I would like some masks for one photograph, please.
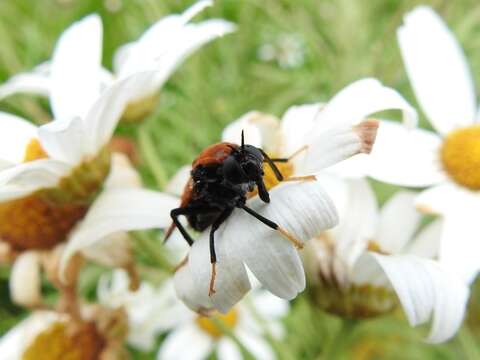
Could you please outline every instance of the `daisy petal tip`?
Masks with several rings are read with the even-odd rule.
[[[379,125],[379,121],[374,119],[368,119],[355,126],[354,125],[354,130],[360,139],[361,145],[359,152],[362,153],[369,154],[371,151],[375,142]]]

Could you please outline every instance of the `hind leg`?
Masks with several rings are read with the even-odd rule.
[[[212,296],[215,292],[216,267],[217,258],[215,249],[214,236],[215,232],[224,221],[226,220],[233,210],[234,209],[225,209],[217,218],[211,227],[209,241],[210,258],[211,264],[211,276],[209,288],[209,296]]]

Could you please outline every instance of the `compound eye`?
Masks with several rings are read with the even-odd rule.
[[[223,164],[223,174],[226,180],[227,180],[232,183],[240,183],[245,181],[246,175],[244,171],[240,166],[237,160],[232,156],[231,156],[226,159],[225,160]]]

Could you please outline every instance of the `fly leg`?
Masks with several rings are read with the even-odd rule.
[[[214,233],[219,227],[228,217],[232,213],[233,209],[231,208],[227,208],[219,215],[212,225],[210,230],[209,245],[210,254],[211,270],[211,276],[209,288],[209,296],[212,296],[215,292],[216,267],[217,258],[216,255],[214,239]]]
[[[285,238],[289,241],[298,249],[303,249],[303,242],[298,239],[293,235],[287,231],[287,230],[280,226],[276,223],[266,218],[250,208],[245,205],[237,205],[242,209],[248,213],[267,226],[277,231]]]

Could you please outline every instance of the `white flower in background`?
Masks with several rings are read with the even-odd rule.
[[[401,191],[394,196],[378,211],[375,195],[365,179],[350,179],[343,182],[345,194],[345,211],[339,225],[333,229],[312,240],[304,251],[304,259],[314,301],[322,308],[330,312],[351,318],[367,318],[377,316],[393,310],[397,304],[397,296],[411,325],[415,326],[432,321],[432,327],[427,341],[436,343],[448,340],[458,331],[465,313],[469,292],[467,283],[456,276],[434,260],[438,254],[441,224],[439,220],[432,222],[415,235],[420,225],[421,215],[415,210],[414,203],[415,193]]]
[[[14,264],[10,283],[12,296],[15,302],[24,305],[38,305],[40,301],[40,269],[49,267],[45,258],[53,256],[56,270],[60,267],[66,270],[70,257],[80,251],[105,265],[129,266],[131,262],[129,241],[124,231],[167,226],[169,222],[169,209],[178,204],[178,199],[167,195],[138,188],[139,179],[124,157],[115,154],[112,161],[107,145],[125,106],[130,91],[142,86],[145,81],[151,78],[153,71],[136,74],[115,83],[100,96],[84,118],[74,118],[68,121],[57,120],[38,128],[20,118],[4,113],[0,114],[0,157],[6,165],[0,172],[0,241],[10,247]],[[58,275],[54,275],[54,281],[58,279]]]
[[[128,317],[129,328],[127,340],[129,344],[143,351],[152,351],[156,343],[156,339],[158,335],[169,330],[191,318],[190,312],[176,297],[172,281],[167,281],[161,287],[156,287],[146,282],[142,282],[136,291],[130,290],[130,281],[127,272],[119,269],[110,274],[106,274],[101,277],[97,289],[97,295],[99,303],[111,309],[124,308]]]
[[[398,93],[381,85],[377,80],[365,79],[354,83],[344,89],[325,106],[317,104],[291,108],[285,115],[281,123],[271,116],[253,112],[247,114],[226,128],[223,135],[223,141],[239,142],[241,131],[245,131],[246,142],[263,148],[273,157],[288,157],[297,152],[293,158],[279,167],[285,178],[308,174],[320,174],[335,164],[356,154],[370,152],[376,135],[377,121],[365,119],[369,114],[388,109],[404,109],[406,122],[416,123],[416,114]],[[261,223],[241,211],[235,211],[214,236],[218,261],[217,266],[216,293],[208,297],[208,286],[211,272],[208,261],[208,231],[201,234],[192,247],[185,264],[176,273],[176,287],[179,297],[195,311],[213,308],[226,313],[250,288],[245,265],[250,269],[263,286],[277,296],[286,299],[292,299],[305,288],[305,277],[300,258],[294,246]],[[307,241],[337,223],[336,210],[322,188],[322,181],[307,182],[278,186],[270,170],[265,167],[265,180],[267,187],[271,189],[271,204],[265,205],[256,197],[249,200],[248,206],[284,227],[302,241]]]
[[[303,66],[305,59],[305,46],[299,34],[290,33],[284,33],[276,36],[273,41],[262,44],[257,51],[257,55],[260,60],[267,62],[272,61],[276,61],[279,66],[283,68],[297,68]]]
[[[35,311],[24,320],[16,325],[0,338],[0,351],[3,360],[23,360],[82,359],[126,359],[126,352],[122,345],[124,339],[125,313],[118,311],[113,311],[96,306],[84,305],[81,320],[74,320],[67,315],[59,312],[49,311]]]
[[[163,332],[170,331],[161,345],[157,356],[159,360],[182,359],[190,360],[199,359],[206,359],[214,351],[219,359],[241,359],[242,356],[237,344],[222,331],[215,321],[221,321],[224,325],[242,344],[255,358],[268,360],[276,358],[272,348],[264,337],[267,330],[276,340],[283,336],[284,330],[279,320],[288,312],[289,307],[287,302],[259,289],[255,290],[227,314],[209,313],[209,317],[197,314],[188,309],[176,298],[172,280],[168,281],[157,289],[144,282],[136,293],[128,290],[128,278],[125,272],[115,271],[111,278],[107,277],[102,278],[98,287],[98,296],[101,303],[113,309],[124,307],[128,315],[130,324],[128,340],[131,345],[143,350],[151,350],[155,343],[156,336]]]
[[[124,116],[128,118],[139,118],[149,113],[156,103],[158,92],[168,78],[187,57],[203,45],[214,39],[234,31],[234,25],[221,19],[213,19],[194,24],[189,23],[192,18],[204,9],[214,3],[208,0],[198,2],[181,14],[166,16],[155,23],[136,41],[124,45],[118,49],[114,56],[114,65],[113,74],[101,67],[102,47],[102,25],[100,17],[96,14],[90,15],[75,23],[65,30],[58,40],[51,60],[35,68],[32,72],[16,75],[0,88],[0,99],[18,93],[31,93],[50,97],[51,106],[55,119],[68,119],[75,116],[82,117],[105,87],[115,79],[123,79],[133,74],[154,68],[158,70],[141,88],[137,88],[129,93],[128,104]]]
[[[419,196],[416,203],[419,210],[440,215],[443,219],[441,244],[439,256],[440,261],[449,266],[460,275],[472,281],[480,268],[480,244],[478,237],[478,215],[480,211],[480,129],[476,107],[476,97],[474,89],[474,81],[462,50],[452,33],[440,17],[431,8],[420,6],[405,16],[404,24],[398,30],[398,40],[407,72],[418,101],[437,133],[420,129],[408,131],[394,123],[385,122],[381,127],[376,146],[379,164],[371,175],[379,180],[400,185],[414,187],[428,187]]]

